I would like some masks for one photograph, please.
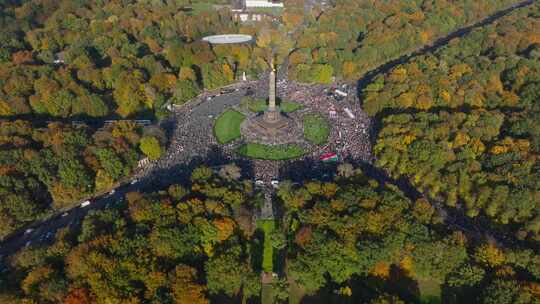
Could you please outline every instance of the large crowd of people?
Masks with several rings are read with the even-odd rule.
[[[219,146],[213,134],[213,124],[216,117],[227,108],[239,105],[245,95],[250,95],[256,98],[267,98],[268,92],[268,84],[267,77],[262,77],[257,81],[250,81],[237,83],[231,93],[221,94],[214,92],[205,92],[197,97],[193,101],[173,110],[174,114],[162,124],[171,126],[170,144],[165,155],[158,161],[152,163],[141,171],[141,175],[147,176],[171,173],[170,169],[195,162],[215,166],[239,159],[239,156],[234,153],[235,143]],[[339,159],[350,159],[369,163],[373,160],[369,130],[371,123],[370,118],[363,112],[355,94],[351,93],[345,98],[337,98],[332,94],[333,88],[326,85],[318,85],[302,84],[285,80],[279,80],[277,84],[277,95],[283,100],[293,101],[303,105],[302,112],[315,112],[324,116],[332,127],[326,144],[312,149],[303,157],[317,162],[322,154],[336,153]],[[281,167],[290,161],[249,160],[250,167],[248,175],[269,185],[271,181],[280,178]]]

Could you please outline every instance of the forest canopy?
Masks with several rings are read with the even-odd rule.
[[[396,67],[387,74],[378,76],[364,91],[362,101],[366,111],[381,121],[374,151],[378,159],[377,165],[385,169],[394,177],[406,177],[421,191],[434,200],[465,211],[469,217],[487,216],[498,224],[509,225],[516,228],[518,238],[540,240],[540,59],[538,51],[540,46],[540,5],[534,4],[483,28],[477,29],[463,38],[457,38],[435,53],[417,57],[405,64]]]
[[[43,127],[37,127],[28,121],[18,120],[11,122],[0,122],[0,221],[5,224],[0,225],[0,240],[12,232],[36,220],[45,218],[84,199],[109,190],[115,186],[125,177],[131,174],[138,164],[139,159],[144,158],[143,147],[139,146],[145,130],[132,122],[118,122],[109,124],[99,129],[85,125],[74,125],[57,122],[52,122]],[[162,144],[157,142],[157,149]]]

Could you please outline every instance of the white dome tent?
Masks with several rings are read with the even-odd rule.
[[[224,34],[222,35],[218,35],[208,36],[201,39],[212,44],[225,44],[246,43],[252,41],[253,37],[249,35],[239,34]]]

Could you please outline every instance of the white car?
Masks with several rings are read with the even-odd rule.
[[[24,233],[24,235],[27,235],[33,232],[35,230],[31,228],[28,229],[26,229]]]
[[[60,216],[65,217],[69,215],[69,213],[67,212],[65,212]]]
[[[271,184],[274,188],[278,188],[279,184],[279,181],[277,180],[273,180],[272,179]]]
[[[136,184],[139,180],[137,179],[135,179],[131,181],[130,184],[132,185]]]
[[[109,195],[114,195],[115,193],[115,189],[112,189],[109,193]]]
[[[263,186],[264,185],[264,181],[260,180],[256,180],[255,183],[256,186]]]
[[[81,203],[80,207],[84,208],[85,207],[89,206],[91,203],[91,201],[87,200],[88,201],[83,201],[85,202]]]

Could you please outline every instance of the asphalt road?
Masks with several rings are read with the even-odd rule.
[[[57,230],[72,225],[76,225],[80,223],[84,217],[90,210],[101,209],[105,208],[109,204],[119,203],[123,198],[125,194],[131,191],[137,190],[138,185],[124,184],[115,189],[114,195],[106,195],[93,199],[91,204],[85,207],[77,206],[66,212],[58,214],[45,221],[40,223],[37,227],[33,227],[31,233],[25,233],[25,231],[21,231],[5,240],[0,248],[0,257],[8,255],[24,247],[52,241]]]

